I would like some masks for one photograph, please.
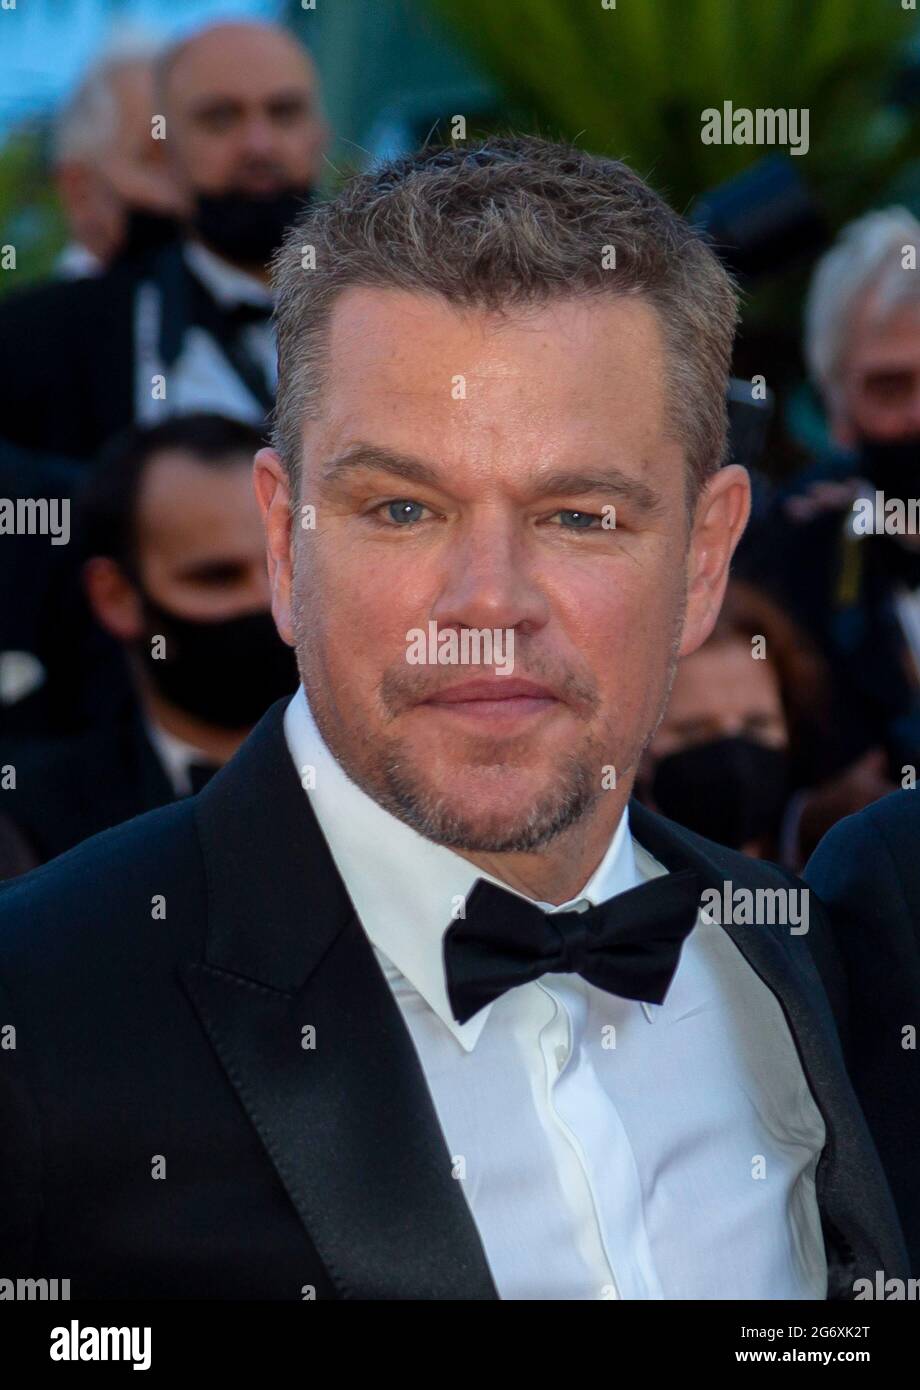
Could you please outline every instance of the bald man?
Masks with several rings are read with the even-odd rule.
[[[166,52],[157,71],[157,96],[168,122],[166,146],[169,169],[192,208],[191,233],[194,243],[267,285],[267,261],[279,244],[283,231],[317,183],[326,136],[315,71],[308,55],[288,33],[272,25],[240,22],[212,26]]]
[[[276,377],[271,298],[266,267],[286,227],[313,196],[327,138],[317,76],[309,56],[283,27],[259,22],[236,22],[207,26],[165,51],[157,61],[148,123],[151,141],[161,140],[162,162],[186,212],[183,237],[99,278],[10,297],[0,309],[0,434],[22,446],[91,459],[109,436],[131,423],[154,425],[173,415],[204,410],[261,425],[273,405]]]

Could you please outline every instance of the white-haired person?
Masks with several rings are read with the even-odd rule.
[[[748,552],[743,573],[767,588],[811,635],[831,663],[838,717],[830,721],[824,754],[828,780],[803,811],[802,844],[807,851],[832,824],[899,786],[912,786],[920,759],[920,286],[920,221],[904,207],[894,207],[869,213],[845,227],[815,268],[805,306],[805,359],[823,408],[828,441],[836,456],[805,471],[781,494]]]
[[[67,224],[69,239],[57,262],[57,273],[67,279],[101,273],[119,257],[134,255],[178,236],[184,204],[179,188],[166,162],[163,141],[152,138],[151,115],[157,109],[154,97],[154,65],[160,46],[157,40],[141,31],[131,31],[109,46],[87,70],[61,110],[55,128],[53,154],[55,185]]]

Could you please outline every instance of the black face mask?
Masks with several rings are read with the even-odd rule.
[[[650,790],[655,803],[664,815],[715,842],[737,849],[777,830],[788,792],[788,757],[785,749],[771,748],[748,738],[732,737],[695,745],[662,758],[655,768]]]
[[[312,189],[305,185],[263,195],[234,191],[217,194],[198,194],[196,201],[194,225],[203,242],[210,248],[230,261],[242,265],[265,265],[280,245],[285,231],[307,207],[314,197]]]
[[[920,498],[920,435],[908,438],[886,441],[863,438],[859,448],[860,472],[874,488],[884,493],[886,499],[899,499],[905,502]],[[893,580],[900,580],[912,588],[920,585],[920,549],[904,542],[897,536],[881,532],[869,537],[872,553],[879,568]]]
[[[147,672],[162,697],[186,713],[222,729],[236,730],[251,727],[277,699],[293,693],[299,680],[293,651],[280,639],[268,609],[218,621],[190,620],[158,605],[145,595],[143,601],[148,620],[148,638],[138,645]],[[153,657],[150,638],[161,635],[165,640],[165,649],[159,658]]]
[[[904,499],[920,497],[920,435],[916,437],[882,441],[863,437],[859,445],[859,460],[860,472],[873,486],[891,497]]]
[[[116,260],[132,260],[149,254],[178,239],[182,231],[182,222],[177,218],[138,207],[130,207],[127,212],[124,235]]]

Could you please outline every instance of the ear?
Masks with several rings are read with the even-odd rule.
[[[261,448],[255,456],[253,477],[255,494],[261,513],[265,532],[267,565],[272,597],[272,612],[280,635],[289,646],[295,646],[291,599],[293,578],[293,562],[290,488],[286,469],[276,451],[270,448]]]
[[[687,604],[679,653],[682,657],[694,652],[710,635],[722,603],[728,578],[731,558],[747,523],[750,511],[750,480],[746,469],[736,463],[720,469],[703,487],[696,506],[688,556]]]
[[[107,557],[93,557],[83,566],[83,582],[91,610],[98,623],[115,638],[124,643],[135,641],[143,636],[144,628],[141,600],[137,590],[116,561]]]

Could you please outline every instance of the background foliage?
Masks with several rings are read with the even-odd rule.
[[[897,0],[619,0],[612,11],[595,0],[428,0],[512,99],[546,132],[625,159],[653,182],[681,210],[706,189],[745,168],[765,152],[752,146],[706,146],[700,142],[701,111],[730,99],[736,107],[810,109],[810,150],[798,163],[836,222],[864,208],[908,159],[920,156],[920,111],[891,101],[892,81],[906,39],[916,30],[916,15],[901,8]]]

